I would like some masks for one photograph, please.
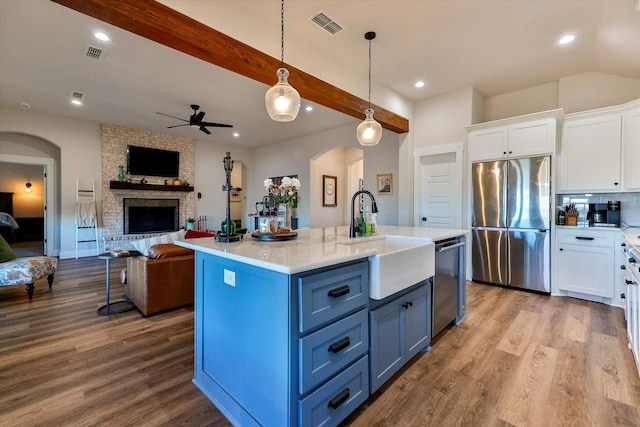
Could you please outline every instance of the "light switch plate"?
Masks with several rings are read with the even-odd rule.
[[[235,286],[235,272],[230,270],[224,269],[224,277],[223,279],[225,284],[236,287]]]

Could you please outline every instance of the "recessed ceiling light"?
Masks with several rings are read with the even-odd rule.
[[[313,107],[309,105],[310,106],[306,106],[305,109],[305,111],[309,112],[313,110]]]
[[[425,86],[425,85],[424,81],[418,81],[413,85],[417,88],[421,88]]]
[[[233,135],[233,137],[237,138],[241,135],[237,132],[234,132]]]
[[[105,41],[105,42],[110,40],[110,37],[105,33],[101,31],[98,31],[94,33],[94,37],[97,39],[101,41]]]
[[[78,99],[72,99],[71,102],[72,104],[77,105],[83,105],[82,101]]]
[[[571,43],[575,40],[576,36],[572,34],[562,36],[558,41],[558,44],[563,45],[565,45]]]

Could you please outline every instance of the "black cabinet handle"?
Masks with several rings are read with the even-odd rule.
[[[620,184],[618,182],[614,182],[614,186],[615,184],[616,186]]]
[[[338,407],[347,400],[350,396],[350,392],[349,388],[347,388],[344,390],[331,400],[329,402],[327,406],[328,407],[334,409]]]
[[[563,251],[563,248],[559,248],[559,251]]]
[[[328,347],[328,351],[331,352],[336,353],[342,350],[350,345],[350,340],[348,336],[347,336],[335,342]]]
[[[626,266],[624,265],[622,265],[620,266],[621,270],[626,270]]]
[[[580,240],[586,240],[591,241],[596,240],[594,239],[596,238],[592,237],[576,236],[575,239]]]
[[[421,220],[423,221],[427,221],[427,217],[422,217]]]
[[[407,309],[412,306],[412,301],[408,301],[410,302],[407,302],[403,304],[402,305],[403,308]]]
[[[628,285],[632,285],[635,283],[631,280],[625,279],[625,283]]]
[[[338,288],[333,289],[328,292],[328,296],[334,298],[336,298],[347,294],[350,292],[350,288],[347,284]]]

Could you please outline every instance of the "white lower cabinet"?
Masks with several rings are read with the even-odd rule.
[[[625,262],[622,267],[622,276],[625,286],[625,295],[626,301],[625,310],[625,314],[627,325],[627,334],[629,342],[629,346],[633,354],[637,369],[640,376],[640,260],[629,251],[627,251],[628,245],[624,247],[625,251]]]
[[[556,254],[557,270],[557,287],[561,290],[579,293],[585,295],[612,299],[614,295],[616,272],[614,264],[615,235],[611,231],[571,227],[571,228],[557,228],[557,250]]]

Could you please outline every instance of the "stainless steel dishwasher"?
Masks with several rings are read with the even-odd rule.
[[[454,238],[435,242],[435,273],[433,286],[432,307],[432,338],[438,334],[447,326],[451,323],[456,320],[458,308],[458,289],[460,270],[461,251],[462,253],[465,243],[461,238]]]

